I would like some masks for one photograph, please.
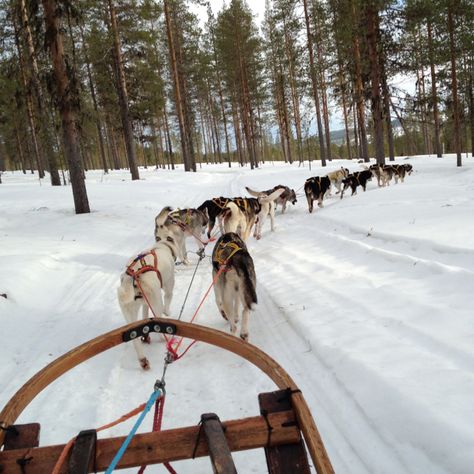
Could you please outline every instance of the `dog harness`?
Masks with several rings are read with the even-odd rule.
[[[162,282],[162,278],[161,274],[158,269],[158,261],[155,249],[151,249],[150,251],[140,254],[136,257],[133,260],[128,266],[126,270],[126,274],[132,277],[134,282],[134,287],[136,281],[141,274],[151,271],[155,272],[160,282],[161,287],[163,286]],[[153,265],[148,265],[145,259],[149,255],[153,255]]]
[[[213,202],[219,207],[222,209],[224,209],[229,201],[229,199],[217,198],[213,198],[212,201]]]
[[[230,259],[238,252],[242,250],[237,243],[230,241],[226,243],[221,242],[216,250],[214,259],[220,266],[225,266]]]
[[[180,214],[180,210],[178,209],[169,214],[168,216],[172,223],[178,226],[183,231],[185,231],[189,229],[190,223],[190,209],[187,209],[187,211],[184,217],[184,222],[182,219]]]
[[[243,209],[244,212],[247,212],[248,206],[248,200],[244,198],[237,198],[233,199],[233,201],[239,208]]]
[[[183,217],[180,212],[182,212],[178,209],[170,213],[169,216],[172,221],[181,227],[181,225],[185,226],[189,226],[191,222],[191,217],[192,211],[189,207],[184,215],[184,219],[183,221]]]

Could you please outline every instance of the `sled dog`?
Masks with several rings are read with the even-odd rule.
[[[140,308],[144,319],[148,318],[148,303],[150,304],[154,315],[160,317],[169,315],[175,279],[175,263],[177,252],[177,248],[172,230],[163,226],[160,240],[150,249],[130,259],[124,272],[121,276],[120,285],[117,291],[118,300],[123,316],[129,324],[137,319]],[[133,343],[141,367],[146,370],[150,368],[149,360],[144,355],[140,340],[134,339]],[[164,224],[168,213],[164,213],[158,222],[158,226]],[[150,342],[148,338],[143,342]],[[162,291],[164,296],[162,300]]]
[[[234,198],[227,203],[225,211],[223,215],[223,221],[224,233],[228,233],[230,232],[237,233],[245,242],[248,238],[252,228],[256,221],[257,217],[261,210],[261,205],[258,199],[254,198]]]
[[[188,264],[187,253],[185,242],[187,237],[194,237],[199,247],[198,255],[204,255],[205,244],[201,237],[208,222],[207,216],[201,210],[190,208],[170,211],[164,225],[173,231],[175,239],[179,247],[178,254],[180,259],[183,263]],[[160,228],[157,223],[158,217],[155,220],[155,240],[159,241],[160,237]],[[172,209],[168,207],[167,209]]]
[[[244,340],[248,340],[249,332],[248,326],[249,314],[252,305],[257,303],[256,286],[256,278],[253,260],[249,253],[243,240],[235,233],[226,233],[219,238],[214,248],[212,256],[213,276],[214,282],[219,271],[221,272],[214,286],[216,303],[221,314],[231,325],[231,334],[235,335],[240,317],[240,307],[242,307],[242,319],[240,331],[240,337]]]
[[[263,195],[269,195],[279,189],[283,189],[284,190],[280,196],[274,201],[275,205],[275,211],[277,207],[279,205],[283,206],[282,207],[282,215],[285,211],[288,202],[290,202],[294,205],[296,204],[297,200],[296,194],[294,190],[289,188],[290,187],[282,185],[278,185],[271,189],[260,192],[251,189],[246,187],[247,192],[252,196],[257,198]]]
[[[342,200],[345,190],[350,186],[352,191],[351,196],[357,193],[357,187],[360,185],[363,189],[365,193],[366,187],[368,181],[372,179],[372,170],[365,170],[363,171],[353,173],[343,180],[344,187],[341,193],[341,198]]]
[[[313,201],[316,200],[318,201],[318,206],[322,208],[323,206],[323,199],[326,192],[327,192],[331,185],[330,179],[326,176],[321,177],[317,176],[318,177],[312,177],[307,179],[304,185],[304,189],[308,203],[309,212],[312,213],[313,211]]]
[[[221,233],[223,233],[222,216],[227,204],[232,198],[218,197],[208,200],[204,201],[197,209],[202,212],[206,214],[208,218],[208,228],[207,237],[211,239],[211,233],[217,220]]]
[[[269,194],[267,194],[267,191],[259,192],[249,189],[251,188],[246,187],[247,192],[252,195],[257,197],[260,204],[260,210],[257,216],[255,224],[254,232],[253,236],[258,240],[261,238],[261,234],[264,223],[268,215],[270,216],[271,230],[273,233],[274,229],[275,203],[278,199],[285,191],[284,187],[277,187]]]
[[[329,173],[327,175],[331,183],[337,190],[338,191],[334,194],[339,194],[341,191],[342,180],[348,176],[350,171],[346,168],[342,167],[340,169]],[[331,187],[330,185],[328,192],[328,196],[331,196]]]

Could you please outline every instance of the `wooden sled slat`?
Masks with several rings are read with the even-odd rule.
[[[210,455],[205,437],[199,434],[200,426],[189,427],[135,435],[117,468],[124,468],[190,459],[197,444],[196,457]],[[267,442],[268,434],[267,425],[264,418],[260,416],[223,422],[228,445],[231,452],[264,447]],[[21,469],[16,460],[21,459],[27,454],[31,459],[28,464],[28,474],[43,474],[52,471],[55,464],[65,445],[57,445],[30,449],[23,449],[0,452],[0,463],[5,473],[14,474],[21,474]],[[273,426],[277,427],[272,438],[272,444],[286,444],[301,441],[301,435],[294,423],[295,419],[292,411],[271,414],[269,418]],[[104,471],[109,465],[125,438],[124,436],[106,439],[98,439],[96,445],[96,465],[97,471]],[[61,473],[68,473],[67,464],[64,464]],[[94,472],[90,466],[86,472]]]
[[[299,442],[265,447],[265,452],[269,474],[286,474],[291,472],[291,474],[310,474],[310,470],[307,456],[304,444],[301,439]],[[291,405],[290,394],[287,390],[282,390],[278,391],[258,394],[259,403],[262,414],[268,414],[280,412],[292,409]],[[269,422],[271,428],[269,441],[273,435],[273,425]]]
[[[214,474],[237,474],[230,450],[222,424],[216,414],[211,413],[201,415],[202,432],[203,430],[208,447]]]
[[[6,432],[4,447],[5,450],[11,450],[25,448],[30,448],[39,446],[40,427],[40,423],[30,423],[28,424],[21,424],[12,426],[10,430]]]

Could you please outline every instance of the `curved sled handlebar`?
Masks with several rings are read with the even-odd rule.
[[[313,418],[306,402],[301,392],[286,371],[269,356],[257,347],[229,334],[196,324],[187,323],[167,318],[149,318],[144,324],[143,320],[126,325],[95,338],[71,350],[51,363],[36,374],[17,391],[0,413],[0,420],[7,426],[14,424],[17,418],[35,397],[52,382],[71,369],[96,355],[150,331],[177,335],[208,343],[229,351],[242,357],[253,364],[265,373],[276,384],[279,389],[289,389],[294,410],[311,457],[315,465],[318,474],[330,474],[334,472]],[[4,444],[4,431],[0,429],[0,447]]]

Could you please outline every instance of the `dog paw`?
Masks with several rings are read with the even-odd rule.
[[[150,335],[148,334],[146,335],[141,337],[141,341],[144,343],[149,344],[151,343]]]
[[[247,342],[249,337],[248,333],[242,333],[241,332],[240,337],[243,341]]]
[[[140,358],[140,362],[139,360],[141,367],[145,370],[149,370],[150,368],[150,364],[147,358],[145,357],[141,359]]]

